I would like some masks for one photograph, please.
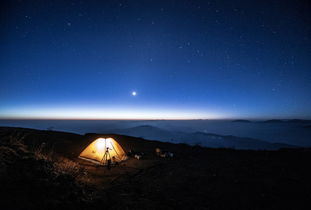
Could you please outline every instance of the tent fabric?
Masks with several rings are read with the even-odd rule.
[[[79,156],[80,159],[82,159],[95,163],[107,165],[108,160],[111,160],[111,163],[119,162],[127,159],[126,153],[124,151],[117,141],[112,138],[99,138],[95,140],[84,149]]]

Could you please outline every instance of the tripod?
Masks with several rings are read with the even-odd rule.
[[[104,166],[106,163],[109,164],[109,161],[111,165],[111,156],[109,152],[109,149],[111,148],[107,147],[104,155],[101,162],[102,162]]]

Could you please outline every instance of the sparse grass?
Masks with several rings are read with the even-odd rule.
[[[21,132],[17,132],[5,137],[6,139],[0,143],[4,146],[8,146],[13,152],[21,153],[22,157],[25,154],[32,156],[35,160],[48,162],[52,167],[51,169],[54,176],[59,177],[57,176],[67,175],[71,176],[75,181],[82,182],[87,179],[86,177],[87,173],[84,167],[73,161],[67,158],[61,156],[56,153],[53,145],[43,142],[39,145],[35,145],[27,146],[24,141],[27,136],[28,135]]]
[[[43,160],[51,162],[53,166],[53,172],[55,176],[68,175],[75,179],[75,181],[81,182],[88,179],[84,179],[87,174],[87,173],[84,167],[77,163],[76,162],[64,157],[62,157],[58,155],[54,152],[54,148],[53,145],[49,145],[45,143],[41,143],[43,144],[36,146],[31,149],[34,155],[34,157],[38,160]]]
[[[54,150],[53,146],[49,146],[45,144],[47,143],[43,143],[37,146],[33,146],[31,149],[36,159],[39,160],[41,159],[49,161],[54,161]]]
[[[38,205],[54,209],[60,207],[76,205],[86,205],[89,201],[94,199],[93,190],[89,188],[83,180],[87,175],[83,167],[74,161],[59,155],[54,149],[52,144],[41,143],[40,145],[27,144],[26,135],[15,133],[12,135],[0,136],[0,197],[3,198],[3,205],[10,205],[12,209],[32,209]],[[17,197],[20,202],[15,202]]]
[[[16,132],[12,133],[11,135],[9,135],[8,139],[9,137],[8,143],[11,145],[16,145],[23,144],[24,139],[27,137],[27,134],[25,134],[21,132]]]
[[[77,163],[73,161],[66,158],[59,158],[58,160],[54,162],[54,170],[56,174],[69,174],[73,177],[78,181],[84,180],[83,179],[83,177],[87,175],[85,168],[81,166]]]

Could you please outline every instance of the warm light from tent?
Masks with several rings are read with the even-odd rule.
[[[107,138],[106,141],[106,147],[110,149],[112,149],[113,148],[112,143],[112,139],[111,138]]]
[[[119,162],[124,160],[127,158],[125,152],[122,148],[118,143],[117,141],[112,138],[98,138],[95,140],[80,153],[79,158],[89,161],[105,165],[107,164],[107,160],[109,160],[114,159],[111,161],[115,162]]]
[[[97,140],[99,141],[96,142],[96,148],[99,150],[103,150],[105,147],[105,139],[101,138]]]

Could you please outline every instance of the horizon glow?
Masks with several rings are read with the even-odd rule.
[[[218,113],[209,113],[205,112],[202,116],[202,112],[186,111],[167,110],[145,109],[134,109],[102,108],[94,108],[88,109],[90,108],[39,108],[33,109],[27,108],[25,109],[19,108],[18,111],[12,110],[7,110],[3,111],[7,114],[1,114],[0,119],[7,119],[78,119],[89,119],[100,120],[111,119],[130,120],[135,119],[139,120],[156,119],[170,119],[174,120],[197,119],[221,119],[226,117],[226,115]]]

